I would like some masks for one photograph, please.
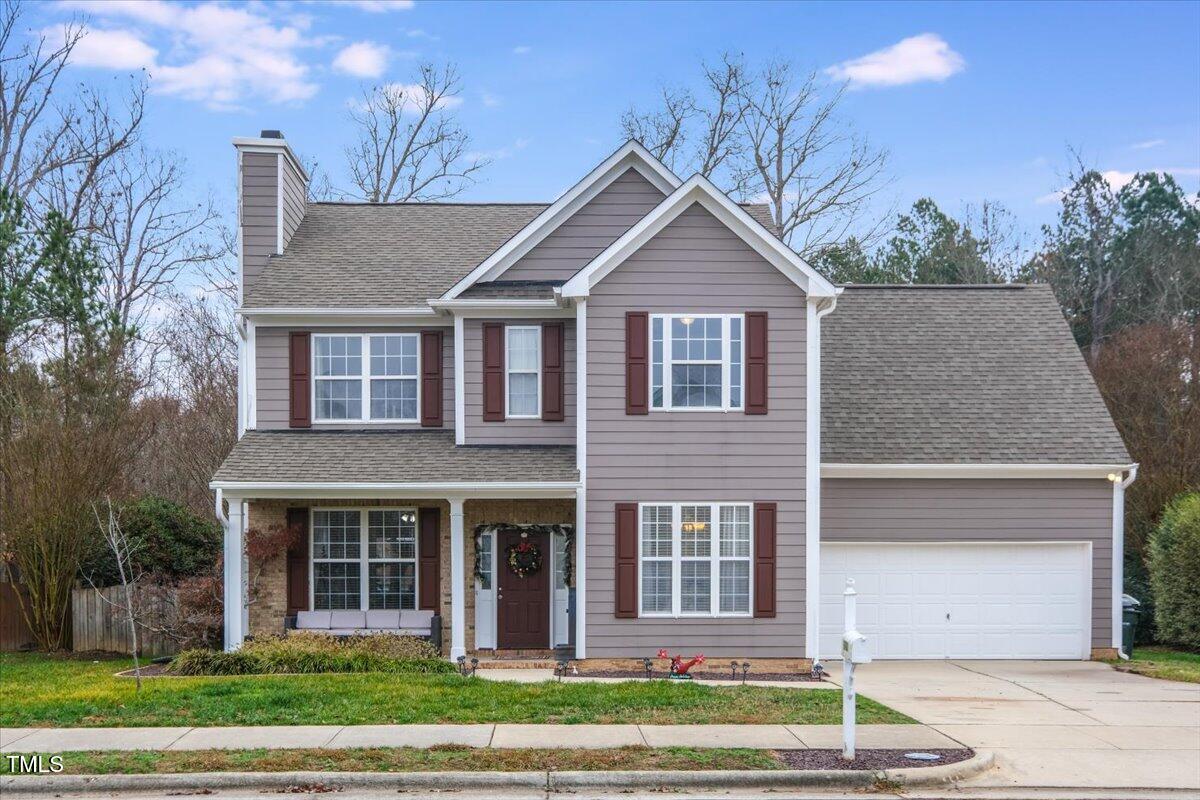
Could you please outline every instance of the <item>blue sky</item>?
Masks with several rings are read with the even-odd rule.
[[[27,25],[45,31],[83,14],[91,31],[69,77],[101,83],[146,67],[152,91],[147,128],[150,143],[185,155],[196,191],[210,191],[231,209],[234,159],[230,138],[278,127],[304,156],[315,157],[337,178],[342,171],[342,146],[351,139],[345,106],[364,83],[409,82],[422,59],[457,63],[464,89],[458,111],[477,148],[496,157],[483,179],[460,200],[551,200],[619,144],[618,117],[630,104],[647,106],[662,83],[695,84],[700,60],[740,51],[750,63],[784,56],[803,68],[823,70],[870,56],[882,69],[863,63],[843,74],[856,79],[843,104],[844,119],[890,153],[891,184],[878,206],[904,206],[926,194],[952,212],[985,199],[1000,201],[1031,231],[1054,216],[1056,204],[1046,198],[1062,185],[1069,144],[1116,181],[1135,170],[1169,170],[1193,193],[1200,187],[1200,3],[794,3],[577,3],[290,2],[213,5],[115,1],[46,3],[29,9]]]

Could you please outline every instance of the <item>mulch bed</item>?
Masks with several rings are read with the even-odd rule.
[[[568,670],[566,678],[594,678],[646,679],[645,670],[581,670],[576,674]],[[815,678],[809,673],[750,672],[746,676],[746,683],[766,681],[821,682],[821,679]],[[693,673],[693,679],[698,682],[717,680],[741,680],[741,674],[739,670],[738,678],[732,679],[729,673],[707,672]],[[661,671],[653,671],[650,679],[667,680],[669,673]]]
[[[154,663],[140,665],[140,673],[142,678],[165,677],[178,677],[168,671],[168,664]],[[125,671],[117,673],[116,677],[136,678],[133,668]]]
[[[831,749],[807,749],[803,750],[781,750],[775,751],[781,762],[791,769],[806,770],[851,770],[856,771],[924,767],[957,763],[966,760],[974,755],[974,750],[967,749],[857,749],[855,760],[848,762],[843,760],[841,750]],[[924,761],[907,759],[905,753],[920,752],[940,755],[941,759],[934,761]]]

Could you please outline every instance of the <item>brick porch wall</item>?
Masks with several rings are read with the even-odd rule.
[[[574,522],[574,500],[542,500],[467,500],[464,504],[466,645],[469,650],[474,650],[474,530],[477,525],[497,522],[554,524]],[[441,557],[441,612],[443,620],[443,652],[448,654],[452,633],[451,628],[450,531],[449,502],[442,500],[403,501],[355,500],[314,502],[309,500],[262,500],[249,502],[249,526],[262,529],[274,525],[285,525],[287,508],[315,506],[324,507],[371,507],[375,506],[436,507],[440,509]],[[249,609],[249,636],[283,634],[286,614],[286,554],[282,554],[261,565],[250,563],[250,575],[255,587]]]

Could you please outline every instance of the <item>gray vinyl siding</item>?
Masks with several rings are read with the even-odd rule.
[[[565,281],[635,224],[664,199],[664,195],[635,169],[630,168],[570,217],[499,277],[504,280],[550,280]]]
[[[482,320],[468,319],[464,321],[464,427],[465,445],[509,445],[513,444],[572,445],[576,444],[576,350],[575,323],[573,319],[539,320],[495,320],[510,325],[538,325],[547,322],[564,322],[564,420],[560,422],[549,422],[538,419],[511,419],[500,422],[487,422],[483,420]]]
[[[284,241],[285,248],[305,215],[306,199],[306,186],[303,178],[289,158],[281,158],[284,171],[282,185]]]
[[[255,336],[256,346],[256,391],[257,429],[262,430],[289,428],[289,375],[288,368],[289,332],[304,330],[320,333],[395,333],[418,332],[426,328],[411,327],[361,327],[333,330],[327,329],[279,328],[256,328]],[[453,328],[442,328],[443,334],[442,368],[443,372],[443,429],[454,429],[454,343]],[[375,429],[420,427],[419,423],[399,423],[392,425],[353,423],[323,423],[313,422],[312,429],[319,430],[357,429],[366,427]]]
[[[242,152],[241,157],[241,236],[243,279],[243,287],[249,286],[262,271],[268,257],[276,252],[278,241],[277,231],[278,219],[278,156],[272,153]]]
[[[1112,593],[1112,486],[1105,480],[941,479],[822,479],[822,542],[888,542],[1055,541],[1092,543],[1092,647],[1111,647]]]
[[[684,653],[703,652],[708,656],[797,657],[804,656],[805,576],[806,304],[804,293],[699,205],[695,204],[592,289],[587,305],[588,410],[587,415],[587,653],[589,657],[641,656],[663,647]],[[614,616],[614,519],[616,502],[761,501],[778,503],[776,618],[619,619]],[[626,311],[716,313],[769,312],[769,414],[761,416],[718,412],[653,412],[642,416],[625,415],[624,324]]]

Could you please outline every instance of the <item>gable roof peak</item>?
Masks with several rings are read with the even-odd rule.
[[[625,142],[579,181],[445,293],[441,299],[454,299],[476,282],[494,280],[613,182],[633,168],[665,195],[670,195],[682,184],[679,178],[638,141],[632,139]]]
[[[698,172],[681,184],[650,212],[572,277],[562,288],[562,297],[587,297],[590,289],[692,205],[698,203],[778,269],[810,297],[836,297],[841,290],[819,273],[771,231],[705,177]]]

